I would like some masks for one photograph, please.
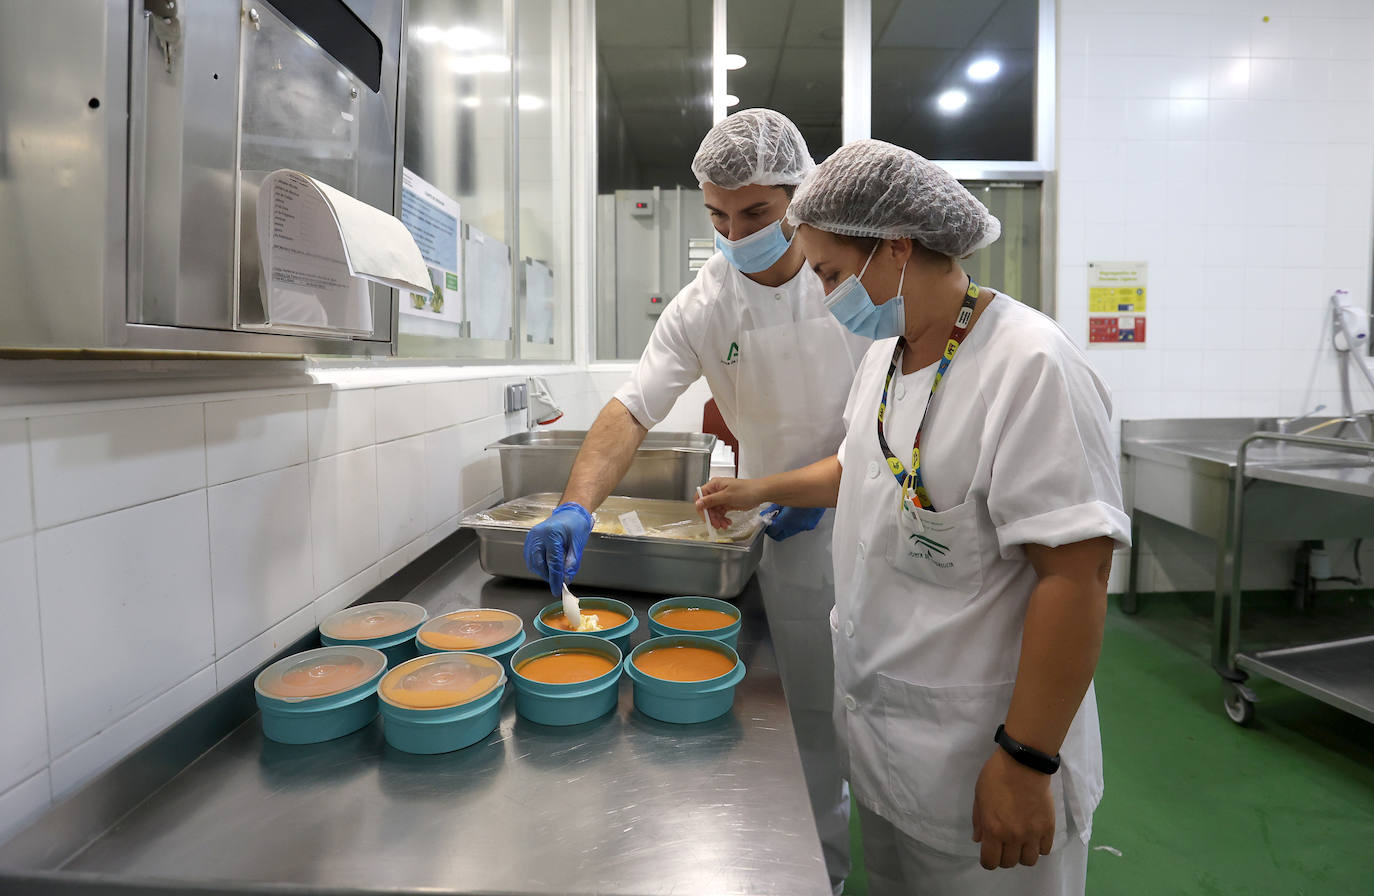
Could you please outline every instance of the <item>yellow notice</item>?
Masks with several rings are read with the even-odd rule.
[[[1089,313],[1142,313],[1146,312],[1147,286],[1147,262],[1088,262],[1088,273]]]

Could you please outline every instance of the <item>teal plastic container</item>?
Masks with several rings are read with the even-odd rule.
[[[619,696],[618,684],[623,670],[623,654],[614,642],[589,634],[559,634],[531,642],[518,649],[512,659],[516,712],[524,718],[539,724],[554,726],[576,725],[593,720],[613,710],[617,704]],[[563,684],[540,682],[525,677],[520,670],[523,663],[551,653],[574,650],[598,653],[615,663],[611,670],[595,678],[582,682]]]
[[[254,680],[256,701],[260,709],[264,736],[271,740],[288,744],[318,743],[347,735],[367,725],[378,713],[377,686],[386,669],[386,656],[375,648],[350,646],[328,646],[289,656],[267,667]]]
[[[378,688],[385,741],[397,750],[417,754],[436,754],[456,751],[481,741],[498,726],[506,676],[503,665],[493,657],[471,652],[444,651],[425,655],[403,663],[386,674]]]
[[[707,721],[718,717],[731,710],[736,685],[745,677],[745,667],[734,649],[719,641],[697,635],[674,635],[648,639],[632,651],[625,663],[626,674],[634,684],[634,705],[645,715],[664,722],[687,724]],[[645,674],[635,664],[635,660],[645,652],[656,647],[690,646],[716,650],[734,660],[734,667],[723,675],[708,680],[691,682],[668,681]]]
[[[683,596],[664,599],[651,606],[648,613],[649,631],[651,638],[670,635],[697,635],[713,639],[726,644],[732,648],[737,650],[738,635],[742,626],[742,617],[738,608],[723,600],[699,596]],[[656,618],[660,612],[676,608],[694,608],[719,611],[733,617],[733,623],[719,629],[701,630],[678,628],[665,624]]]
[[[390,668],[415,657],[417,653],[414,637],[427,618],[427,611],[417,604],[398,601],[386,601],[358,605],[344,609],[327,618],[319,627],[321,643],[326,646],[343,645],[365,646],[381,650],[387,657]]]
[[[522,619],[514,613],[494,608],[475,608],[455,611],[434,618],[422,625],[414,637],[418,653],[423,656],[441,652],[464,651],[478,653],[498,659],[505,669],[507,676],[511,675],[510,656],[527,640]]]
[[[599,609],[612,610],[626,616],[628,621],[610,629],[577,633],[606,639],[615,644],[623,656],[629,652],[630,637],[638,628],[639,620],[630,606],[625,602],[606,597],[580,597],[578,606],[583,614],[594,613]],[[548,624],[545,620],[546,615],[561,616],[563,611],[561,599],[541,609],[534,619],[534,627],[542,635],[549,637],[570,634],[566,629],[561,629]]]

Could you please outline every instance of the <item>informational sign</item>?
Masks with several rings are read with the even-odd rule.
[[[505,243],[469,224],[466,228],[464,251],[466,301],[465,318],[470,336],[481,339],[507,340],[511,338],[512,303],[510,249]]]
[[[459,203],[408,169],[403,169],[401,220],[412,235],[428,268],[431,289],[426,293],[412,293],[401,301],[400,312],[424,318],[445,320],[458,324],[464,320],[461,260],[461,208]]]
[[[1087,266],[1089,326],[1089,346],[1121,345],[1143,345],[1146,337],[1146,312],[1148,269],[1146,261],[1133,262],[1089,262]]]

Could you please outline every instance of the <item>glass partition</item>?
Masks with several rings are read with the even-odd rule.
[[[596,349],[598,359],[637,359],[664,307],[693,276],[691,249],[693,240],[707,239],[712,232],[690,165],[701,140],[712,125],[712,1],[702,0],[644,3],[639,0],[596,0],[596,30],[598,175],[596,207],[597,260],[596,297]]]
[[[521,358],[545,360],[572,360],[571,279],[571,128],[569,105],[571,23],[567,3],[544,0],[521,0],[517,5],[517,86],[519,267],[517,272],[519,328],[518,353]]]
[[[507,219],[511,185],[511,131],[512,53],[508,44],[503,0],[473,0],[460,4],[435,0],[411,0],[408,23],[409,50],[405,123],[405,168],[435,190],[432,204],[442,213],[456,216],[455,232],[443,234],[445,252],[453,256],[459,271],[430,263],[434,292],[402,304],[399,325],[400,356],[502,360],[513,358],[513,235]],[[449,239],[457,240],[453,253],[449,251]]]

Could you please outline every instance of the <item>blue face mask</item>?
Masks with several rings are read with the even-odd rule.
[[[772,267],[790,247],[792,241],[783,235],[780,219],[751,235],[732,242],[717,232],[715,242],[717,247],[731,265],[746,274],[760,273]]]
[[[903,335],[905,327],[903,298],[901,288],[904,281],[905,264],[899,277],[898,294],[881,305],[875,305],[860,280],[880,244],[875,245],[858,276],[851,275],[837,286],[826,298],[826,306],[841,324],[857,335],[876,340]]]

